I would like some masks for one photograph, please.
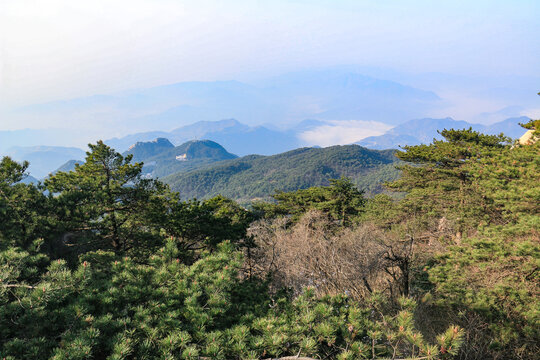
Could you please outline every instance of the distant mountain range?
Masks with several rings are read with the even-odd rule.
[[[138,133],[126,136],[122,138],[115,138],[104,141],[106,144],[114,148],[118,151],[124,151],[130,146],[137,142],[146,142],[159,137],[168,139],[172,144],[179,145],[191,140],[198,139],[205,139],[217,142],[232,152],[240,155],[255,154],[275,154],[296,148],[301,146],[301,142],[296,136],[294,132],[286,131],[272,130],[262,126],[251,127],[241,123],[234,119],[227,119],[218,121],[203,121],[175,129],[169,132],[150,132]]]
[[[168,131],[197,122],[228,118],[236,118],[252,127],[267,123],[290,124],[309,118],[324,120],[358,120],[375,121],[395,125],[412,118],[420,117],[441,105],[441,101],[435,92],[420,89],[393,81],[363,75],[350,69],[334,68],[296,72],[248,84],[236,81],[184,82],[150,88],[131,90],[109,95],[99,95],[26,106],[10,112],[7,116],[14,119],[34,119],[39,117],[45,123],[59,127],[67,123],[75,123],[77,129],[93,130],[103,128],[119,133],[157,131]]]
[[[175,173],[190,171],[210,164],[216,162],[238,158],[237,156],[226,151],[221,145],[209,140],[193,140],[176,147],[165,138],[159,138],[152,141],[146,142],[138,142],[129,148],[129,150],[123,153],[124,156],[131,155],[133,156],[132,162],[143,162],[143,176],[159,178]],[[51,173],[54,174],[59,171],[69,172],[74,170],[77,163],[82,164],[84,161],[74,160],[69,160]]]
[[[393,150],[370,150],[357,145],[337,146],[325,148],[301,148],[272,156],[250,155],[239,158],[215,142],[208,140],[193,140],[175,147],[167,139],[159,138],[153,141],[136,143],[122,155],[132,155],[137,162],[144,161],[143,176],[158,178],[171,186],[173,190],[179,191],[184,199],[195,197],[206,198],[219,194],[246,202],[259,198],[266,198],[278,190],[289,191],[314,186],[328,184],[329,179],[345,176],[352,178],[354,182],[369,193],[376,193],[382,190],[381,186],[383,182],[395,179],[399,175],[395,165],[398,161]],[[67,162],[55,171],[73,171],[78,161],[72,160]]]
[[[269,156],[249,155],[239,158],[214,140],[190,140],[176,147],[169,139],[161,137],[148,141],[139,141],[157,133],[143,133],[106,141],[112,146],[119,146],[138,139],[122,155],[132,155],[135,162],[144,162],[143,171],[144,176],[159,178],[181,194],[183,198],[205,198],[220,194],[245,202],[267,197],[277,190],[289,191],[307,187],[327,184],[329,179],[344,176],[351,177],[356,184],[371,193],[381,192],[381,183],[397,178],[398,174],[395,165],[397,161],[392,150],[399,146],[429,143],[435,138],[441,138],[436,130],[472,128],[485,133],[496,134],[504,132],[513,139],[521,136],[524,131],[518,124],[528,121],[527,117],[513,118],[488,126],[473,124],[448,118],[438,119],[425,118],[408,121],[393,128],[381,136],[366,138],[357,145],[335,146],[323,148],[305,147]],[[261,146],[283,136],[290,139],[296,134],[326,126],[330,123],[320,120],[306,120],[287,131],[272,130],[260,127],[255,130],[233,119],[214,122],[200,122],[165,133],[158,133],[172,137],[175,141],[191,137],[208,137],[224,139],[240,149],[243,145],[254,152]],[[59,148],[34,148],[24,154],[47,153],[53,150],[63,152],[65,157],[69,152]],[[56,171],[69,171],[74,169],[78,160],[70,160]],[[70,149],[80,156],[83,150]]]
[[[124,154],[132,153],[135,161],[144,161],[146,173],[162,177],[179,170],[193,169],[201,165],[232,158],[236,154],[242,156],[253,154],[264,155],[274,155],[308,145],[302,138],[304,134],[318,132],[324,139],[325,133],[339,126],[332,122],[316,119],[307,119],[286,130],[273,129],[263,126],[251,127],[233,119],[199,122],[167,132],[151,132],[137,133],[120,138],[113,138],[104,142]],[[450,118],[437,119],[429,118],[410,120],[394,127],[382,135],[365,138],[355,144],[374,149],[394,149],[404,145],[414,145],[431,142],[435,138],[440,138],[437,130],[454,128],[455,129],[472,128],[478,131],[491,134],[504,133],[513,138],[519,138],[525,131],[517,124],[528,122],[527,116],[508,119],[488,126],[468,123]],[[77,148],[42,146],[27,147],[17,146],[4,151],[2,155],[10,155],[17,161],[28,160],[31,164],[29,171],[34,178],[43,178],[69,160],[80,161],[85,157],[85,152]],[[194,162],[181,163],[175,160],[158,158],[166,149],[176,153],[184,150],[175,150],[175,145],[179,146],[195,139],[209,140],[222,146],[221,155],[198,160],[196,167]],[[66,169],[74,168],[73,164],[67,165]]]
[[[191,139],[208,139],[219,143],[232,152],[241,156],[252,154],[271,155],[309,145],[302,139],[302,135],[308,132],[320,132],[322,137],[327,129],[332,129],[336,124],[329,121],[313,119],[305,120],[286,130],[269,129],[263,126],[251,127],[241,123],[234,119],[228,119],[213,122],[209,121],[200,122],[176,129],[170,132],[152,132],[132,134],[125,137],[107,140],[106,143],[114,148],[122,150],[139,141],[150,141],[157,136],[166,138],[174,144],[180,144]],[[437,119],[431,118],[426,118],[411,120],[396,126],[382,135],[365,138],[355,144],[374,149],[384,149],[397,148],[401,145],[415,145],[423,143],[429,143],[435,138],[441,138],[436,130],[449,129],[461,129],[471,127],[475,130],[491,134],[497,134],[502,132],[513,138],[517,138],[523,134],[524,130],[517,124],[529,121],[527,117],[518,117],[505,120],[488,126],[479,124],[472,124],[450,118]]]
[[[364,139],[356,143],[356,144],[373,149],[383,149],[398,148],[399,146],[425,144],[431,143],[433,139],[440,139],[441,137],[437,131],[444,129],[465,129],[471,127],[477,131],[488,134],[496,134],[503,133],[508,136],[515,139],[520,137],[525,131],[518,123],[525,123],[530,120],[526,117],[519,117],[517,118],[510,118],[500,122],[487,126],[479,124],[471,124],[464,121],[458,121],[451,118],[437,119],[428,118],[411,120],[397,126],[391,129],[383,135],[370,137]]]
[[[75,132],[63,129],[23,129],[21,130],[14,130],[0,131],[0,154],[5,155],[8,150],[15,147],[33,147],[42,146],[46,144],[53,145],[59,145],[56,147],[61,147],[66,144],[66,140],[73,136]]]
[[[133,145],[137,150],[133,153],[135,161],[144,161],[146,174],[162,177],[178,170],[185,171],[217,161],[230,160],[232,155],[273,155],[304,147],[356,144],[373,149],[387,149],[429,142],[438,137],[437,131],[446,128],[471,128],[488,133],[503,133],[516,139],[524,132],[516,123],[527,122],[527,118],[512,117],[536,106],[537,96],[529,91],[537,79],[519,79],[517,88],[498,87],[497,83],[431,73],[410,75],[353,66],[344,66],[316,70],[300,71],[250,82],[228,81],[194,81],[51,102],[2,111],[2,120],[12,127],[18,124],[45,124],[56,128],[0,131],[0,156],[9,155],[18,161],[27,160],[31,163],[29,171],[34,178],[41,179],[64,164],[63,169],[71,169],[86,156],[78,147],[102,139],[117,151],[125,154]],[[426,114],[444,113],[453,109],[451,101],[439,97],[436,92],[444,93],[444,87],[437,84],[450,84],[453,90],[464,84],[469,88],[479,83],[475,91],[500,99],[511,99],[505,105],[476,116],[477,121],[489,122],[509,118],[491,125],[472,124],[450,118],[425,118]],[[193,140],[207,140],[219,144],[223,149],[209,157],[185,162],[154,157],[166,150],[176,153],[175,148]],[[156,140],[158,146],[143,144]]]
[[[17,146],[19,147],[13,147],[6,151],[5,155],[11,156],[15,161],[29,161],[30,165],[27,171],[35,178],[40,179],[46,177],[49,173],[63,164],[67,161],[73,159],[83,159],[85,156],[85,152],[79,148],[43,146],[23,147]]]

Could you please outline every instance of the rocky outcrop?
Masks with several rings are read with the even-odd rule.
[[[535,135],[535,130],[533,129],[534,130],[529,130],[519,138],[519,144],[522,145],[530,145],[534,143],[538,140],[538,136]]]

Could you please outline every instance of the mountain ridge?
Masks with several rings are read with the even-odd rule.
[[[9,149],[5,154],[17,161],[28,161],[30,164],[27,172],[35,178],[40,179],[45,177],[53,170],[59,167],[68,160],[75,158],[81,158],[85,156],[85,152],[79,148],[73,147],[45,146],[16,146]]]
[[[205,139],[217,142],[233,153],[240,155],[246,155],[256,153],[267,155],[278,153],[293,149],[301,146],[300,140],[292,133],[288,131],[282,131],[272,130],[262,126],[249,126],[240,122],[235,119],[224,119],[216,121],[201,121],[188,125],[176,128],[169,132],[147,132],[131,134],[121,138],[113,138],[105,141],[106,144],[120,151],[123,151],[136,142],[147,142],[158,137],[167,138],[172,144],[179,145],[191,140],[198,139]]]
[[[391,129],[382,135],[369,137],[355,143],[359,145],[374,149],[389,149],[407,145],[409,146],[429,143],[434,139],[442,139],[437,131],[445,129],[465,129],[471,127],[473,130],[494,135],[502,133],[512,138],[518,138],[525,132],[518,123],[525,123],[529,120],[526,116],[510,118],[490,125],[475,124],[464,121],[454,119],[449,117],[440,119],[428,118],[416,119],[410,120]]]
[[[383,166],[390,172],[397,176],[398,171],[392,168],[399,161],[394,156],[394,150],[373,150],[364,148],[357,145],[344,145],[324,148],[318,148],[306,147],[271,156],[250,155],[232,160],[218,162],[192,171],[170,175],[161,179],[170,185],[172,189],[179,192],[183,198],[206,198],[220,194],[241,201],[250,201],[254,199],[267,197],[277,190],[290,191],[308,187],[328,184],[330,179],[344,176],[352,178],[356,181],[361,181],[362,176],[366,176],[380,170]],[[373,189],[382,182],[373,181]]]
[[[52,123],[61,124],[76,118],[82,127],[91,120],[95,122],[98,113],[100,125],[115,124],[114,132],[146,132],[158,130],[168,132],[172,129],[195,122],[227,118],[236,118],[252,126],[268,123],[286,124],[313,117],[328,120],[368,119],[391,124],[397,124],[408,118],[418,117],[438,106],[440,99],[436,93],[396,81],[364,75],[354,70],[336,68],[293,72],[280,77],[269,78],[266,82],[214,81],[189,81],[147,88],[133,89],[116,93],[75,98],[25,106],[16,109],[9,114],[15,119],[27,119],[39,116]]]
[[[167,138],[159,137],[151,141],[145,142],[139,141],[129,147],[127,151],[123,153],[124,156],[129,155],[133,155],[132,162],[139,162],[143,161],[148,158],[154,156],[171,148],[174,148],[174,146]]]

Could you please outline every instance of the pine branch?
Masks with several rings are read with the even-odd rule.
[[[1,284],[0,286],[4,288],[21,288],[36,289],[36,287],[35,286],[20,284]]]

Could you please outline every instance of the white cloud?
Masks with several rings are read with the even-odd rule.
[[[316,145],[324,147],[334,145],[341,145],[350,144],[361,140],[367,137],[381,135],[393,127],[383,123],[373,121],[351,120],[346,121],[329,121],[328,125],[319,126],[314,129],[304,132],[299,135],[300,139],[304,141],[308,146]]]

